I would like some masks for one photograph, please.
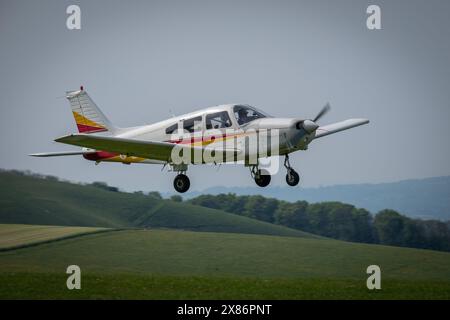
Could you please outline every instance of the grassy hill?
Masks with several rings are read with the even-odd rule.
[[[422,299],[427,298],[450,299],[450,254],[434,251],[351,243],[333,240],[289,237],[166,230],[125,230],[90,235],[44,244],[37,246],[0,253],[0,298],[178,298],[183,299],[192,298],[277,299],[318,298],[371,299],[403,298]],[[80,265],[82,272],[82,291],[70,291],[65,288],[65,270],[70,263]],[[372,264],[380,265],[382,272],[382,290],[374,292],[366,288],[366,267]]]
[[[288,236],[316,237],[310,234],[284,227],[212,209],[160,199],[143,195],[108,191],[92,186],[85,186],[49,179],[38,178],[33,176],[4,171],[0,175],[0,223],[52,225],[67,226],[81,226],[115,228],[133,227],[146,228],[171,228],[200,231],[230,232],[264,234]]]

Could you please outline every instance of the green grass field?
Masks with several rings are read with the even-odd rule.
[[[212,209],[135,194],[107,191],[97,187],[80,185],[0,171],[0,224],[0,261],[0,299],[108,299],[317,299],[450,299],[450,253],[425,250],[352,243],[323,238],[304,232]],[[382,273],[382,291],[369,291],[366,286],[366,267],[373,264],[380,265]],[[75,264],[82,269],[82,289],[70,291],[66,287],[66,267]]]
[[[42,226],[38,225],[0,224],[0,251],[23,247],[64,238],[79,236],[84,234],[109,230],[104,228],[80,227]]]
[[[304,279],[270,279],[248,278],[194,277],[155,275],[121,274],[88,273],[82,275],[81,290],[68,290],[65,285],[66,275],[62,273],[0,273],[0,280],[1,285],[0,294],[0,299],[153,299],[157,300],[166,299],[226,299],[230,300],[249,299],[266,299],[285,300],[305,299],[309,300],[320,299],[346,300],[353,299],[363,299],[367,300],[384,299],[450,299],[450,286],[448,282],[434,281],[403,281],[388,279],[382,281],[383,290],[373,291],[368,290],[360,280],[348,279],[328,279],[324,278]]]
[[[1,253],[0,258],[1,283],[0,298],[141,298],[164,299],[168,298],[185,299],[207,298],[218,299],[316,299],[320,298],[339,299],[450,299],[450,254],[433,251],[351,243],[332,240],[258,235],[196,232],[168,230],[123,230],[89,235]],[[65,289],[66,267],[71,264],[80,265],[82,272],[82,289],[76,292]],[[366,267],[371,264],[380,265],[382,272],[382,290],[375,292],[366,289]]]

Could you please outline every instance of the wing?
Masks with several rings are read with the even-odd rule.
[[[363,125],[369,123],[369,119],[349,119],[343,121],[323,126],[321,126],[316,130],[315,139],[331,134]]]
[[[65,152],[55,152],[43,153],[39,153],[29,154],[29,156],[38,157],[46,157],[65,156],[83,155],[95,153],[97,151],[67,151]]]
[[[191,151],[195,150],[202,151],[206,150],[207,148],[163,142],[147,141],[114,137],[98,136],[83,134],[74,134],[62,137],[54,140],[57,142],[90,148],[93,149],[112,152],[150,159],[171,162],[171,154],[174,147],[185,149]],[[224,150],[215,150],[229,155],[239,153],[239,151],[230,149]]]

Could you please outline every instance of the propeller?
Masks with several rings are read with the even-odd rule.
[[[301,124],[304,130],[310,133],[314,132],[319,126],[316,122],[321,118],[327,113],[328,113],[331,108],[329,103],[327,103],[320,111],[313,120],[304,120]]]
[[[316,116],[316,117],[311,121],[316,122],[323,116],[330,111],[331,108],[329,103],[327,103]]]

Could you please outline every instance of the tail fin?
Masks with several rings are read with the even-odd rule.
[[[80,90],[66,92],[66,98],[69,100],[74,118],[77,126],[80,133],[94,133],[108,131],[113,133],[117,130],[92,100],[84,89],[80,86]]]

